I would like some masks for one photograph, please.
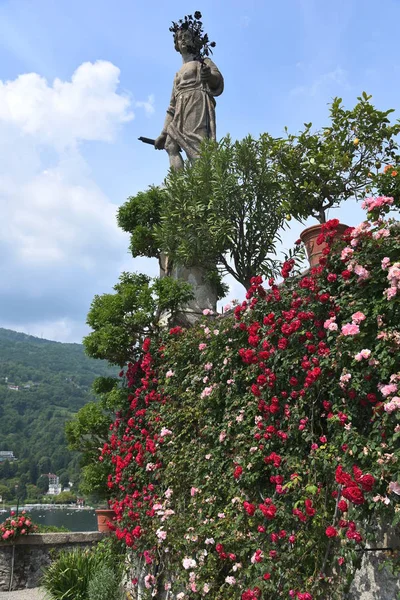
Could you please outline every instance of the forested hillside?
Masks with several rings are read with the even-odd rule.
[[[104,361],[87,358],[81,344],[68,344],[50,341],[0,328],[0,451],[12,451],[18,460],[13,462],[0,462],[0,495],[6,498],[14,496],[14,486],[18,483],[20,496],[34,497],[46,484],[39,478],[42,473],[53,472],[62,477],[63,481],[77,481],[79,474],[79,457],[68,450],[64,430],[65,424],[91,397],[91,385],[96,376],[115,374]],[[39,490],[34,489],[38,483]]]

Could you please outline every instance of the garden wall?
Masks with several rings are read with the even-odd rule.
[[[38,587],[43,568],[47,566],[61,550],[90,546],[100,541],[106,534],[95,532],[78,532],[74,533],[63,533],[31,534],[25,537],[18,538],[15,543],[14,569],[11,590]],[[0,592],[9,591],[11,577],[13,545],[9,543],[0,543]]]
[[[390,552],[400,553],[400,534],[399,527],[391,529],[381,528],[376,534],[376,542],[371,548],[383,548],[388,550],[371,551],[365,552],[362,561],[361,567],[356,573],[346,600],[394,600],[400,597],[400,581],[399,577],[390,573],[383,565],[385,558],[385,553]]]

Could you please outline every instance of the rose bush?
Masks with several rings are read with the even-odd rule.
[[[321,237],[327,244],[319,266],[301,276],[292,276],[293,260],[282,265],[283,284],[264,286],[260,277],[253,278],[244,302],[235,307],[232,315],[221,319],[207,313],[203,322],[189,331],[176,327],[158,337],[144,339],[142,357],[125,368],[126,409],[118,412],[99,458],[109,469],[108,484],[116,517],[114,534],[131,548],[138,561],[133,583],[142,583],[150,598],[172,590],[174,598],[294,598],[299,600],[342,599],[378,522],[395,527],[400,521],[399,441],[400,437],[400,228],[394,219],[383,219],[385,207],[397,208],[395,203],[383,198],[372,209],[370,200],[365,203],[370,218],[335,241],[337,219],[324,223]],[[389,556],[393,569],[400,564],[397,553]]]
[[[24,510],[17,516],[14,511],[11,511],[11,516],[6,519],[3,523],[0,523],[0,536],[2,540],[14,541],[17,537],[28,535],[29,533],[33,533],[37,531],[37,526],[33,524],[29,516]]]

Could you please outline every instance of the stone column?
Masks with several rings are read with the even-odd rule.
[[[169,276],[176,280],[180,280],[189,283],[193,287],[194,299],[187,304],[176,316],[173,321],[174,326],[178,325],[184,327],[189,327],[194,325],[203,314],[203,310],[209,309],[216,313],[217,299],[217,293],[213,284],[207,280],[206,271],[203,267],[197,266],[186,267],[178,265],[172,265],[169,269],[168,262],[168,257],[164,254],[160,254],[160,277]],[[162,321],[169,322],[169,315],[163,315]]]

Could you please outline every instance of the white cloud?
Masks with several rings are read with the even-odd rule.
[[[154,105],[155,99],[154,95],[152,94],[150,95],[149,95],[146,101],[139,101],[135,102],[135,106],[140,108],[144,108],[145,112],[147,116],[151,116],[155,111]]]
[[[82,323],[78,323],[67,318],[51,321],[43,321],[25,322],[21,327],[21,323],[7,323],[3,325],[5,328],[24,333],[32,336],[49,340],[55,340],[61,342],[70,342],[74,340],[79,341],[86,335],[89,333],[90,329]]]
[[[290,92],[291,95],[296,96],[302,95],[314,97],[321,92],[325,92],[327,87],[328,88],[333,85],[335,90],[339,86],[347,89],[350,87],[348,82],[347,73],[345,70],[338,66],[336,68],[328,72],[322,74],[316,78],[309,84],[294,87]],[[297,63],[297,67],[304,70],[304,64]]]
[[[129,111],[130,101],[128,97],[117,93],[120,70],[110,62],[98,60],[95,64],[88,62],[81,64],[74,73],[70,81],[62,81],[56,78],[51,86],[43,77],[34,72],[18,76],[14,81],[0,82],[0,122],[15,124],[22,134],[33,136],[38,143],[48,144],[60,150],[81,140],[113,141],[118,125],[133,119],[133,113]]]
[[[51,85],[36,73],[22,74],[14,80],[0,83],[0,325],[58,339],[77,341],[78,332],[83,333],[85,316],[94,294],[109,291],[117,279],[121,265],[127,256],[128,238],[116,225],[116,207],[97,185],[84,158],[81,141],[113,142],[120,127],[134,118],[130,98],[118,91],[119,69],[109,62],[83,63],[68,81],[55,80]],[[148,113],[152,102],[150,97],[142,106]]]

